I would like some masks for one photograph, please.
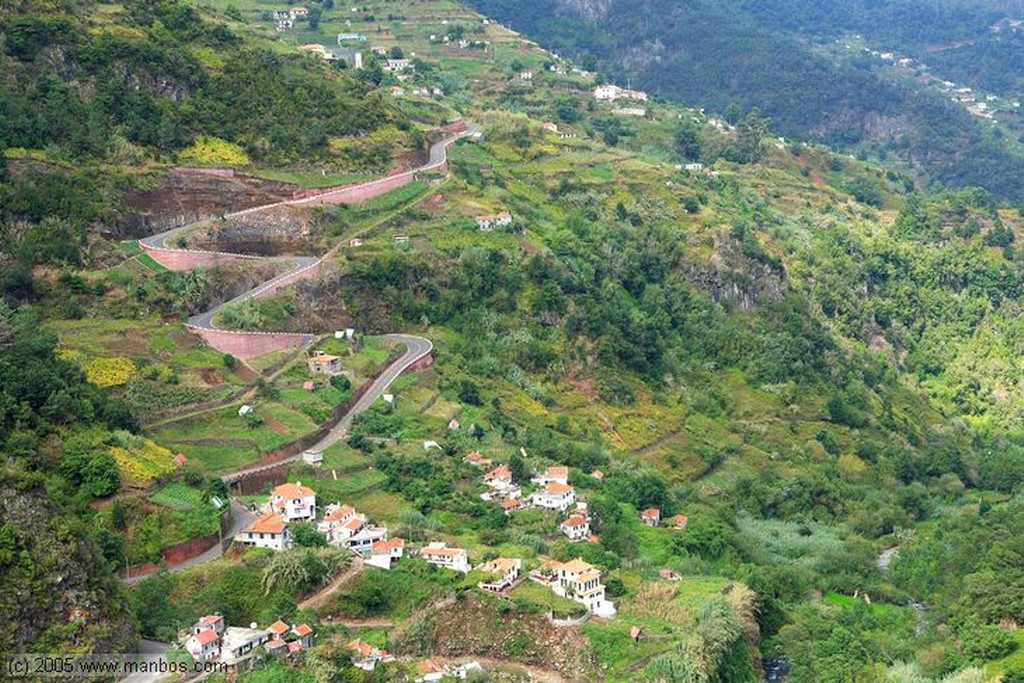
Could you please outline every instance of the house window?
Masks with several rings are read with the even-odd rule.
[[[259,535],[259,539],[262,540],[264,539],[264,533],[261,532]]]

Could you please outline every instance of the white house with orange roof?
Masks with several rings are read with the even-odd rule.
[[[283,621],[279,620],[270,625],[268,629],[270,632],[272,640],[278,640],[283,639],[290,630],[291,627]]]
[[[404,556],[404,541],[400,538],[394,538],[389,540],[379,540],[371,544],[369,554],[364,561],[365,564],[385,569],[390,569]]]
[[[644,523],[645,524],[652,527],[658,527],[660,523],[660,510],[656,508],[649,508],[641,511],[641,518]]]
[[[579,542],[587,540],[591,533],[589,521],[584,515],[574,514],[565,519],[559,526],[560,530],[572,541]]]
[[[280,515],[286,522],[297,521],[310,521],[315,520],[317,514],[316,507],[316,495],[314,490],[301,484],[301,482],[283,484],[276,487],[271,491],[270,502],[272,511]]]
[[[513,483],[513,479],[511,471],[507,464],[502,464],[489,471],[483,475],[483,482],[488,486],[496,489],[503,490],[512,487]]]
[[[502,502],[502,506],[505,514],[508,515],[514,511],[528,506],[525,500],[519,497],[506,497]]]
[[[564,466],[552,466],[547,468],[544,472],[535,476],[530,481],[542,485],[552,482],[568,485],[568,467]]]
[[[307,623],[302,623],[297,625],[293,625],[290,632],[296,637],[303,648],[309,648],[312,644],[313,634],[313,630]]]
[[[601,572],[595,567],[584,561],[580,557],[568,562],[559,564],[557,568],[557,581],[552,588],[554,592],[577,601],[583,604],[594,613],[600,616],[613,616],[616,611],[613,603],[605,599],[605,588],[601,581]]]
[[[367,517],[348,505],[330,504],[327,509],[324,519],[318,524],[318,530],[325,535],[329,544],[349,549],[364,555],[368,554],[373,543],[387,538],[387,528],[374,526],[368,523]]]
[[[494,215],[479,215],[474,218],[480,230],[488,231],[498,227],[503,227],[512,224],[512,216],[507,210]]]
[[[467,573],[471,568],[468,559],[468,554],[465,549],[457,548],[449,548],[444,542],[433,542],[421,550],[420,554],[422,558],[428,562],[437,566]]]
[[[342,505],[338,503],[331,503],[326,506],[324,517],[317,525],[317,530],[326,536],[329,543],[334,543],[333,537],[336,529],[354,519],[359,519],[364,523],[366,518],[358,514],[353,506],[346,505]]]
[[[346,646],[350,653],[351,660],[353,665],[366,671],[373,671],[378,662],[393,660],[393,658],[386,650],[379,648],[364,640],[357,639],[349,642]]]
[[[507,558],[499,557],[479,565],[476,569],[490,574],[494,574],[495,578],[479,582],[477,586],[482,589],[494,592],[501,592],[511,587],[520,577],[523,561],[519,558]]]
[[[291,547],[292,541],[287,524],[278,513],[271,512],[259,518],[251,525],[235,537],[236,541],[248,545],[280,551]]]
[[[464,457],[463,462],[478,467],[483,467],[490,466],[492,462],[490,459],[486,459],[478,450],[471,453]]]
[[[543,488],[538,490],[533,493],[531,499],[533,505],[537,507],[565,512],[574,504],[576,499],[575,490],[572,486],[555,482],[550,482]]]
[[[219,658],[221,643],[221,635],[211,628],[207,628],[191,635],[185,641],[185,649],[192,655],[193,659],[200,662],[213,660]]]

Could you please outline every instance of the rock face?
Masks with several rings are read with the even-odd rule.
[[[88,538],[81,523],[71,515],[63,514],[38,480],[31,476],[0,470],[0,486],[5,494],[4,508],[0,520],[0,613],[5,617],[0,623],[0,651],[11,653],[27,652],[30,646],[37,652],[55,653],[70,652],[114,653],[134,650],[137,639],[133,618],[124,591],[94,543]]]
[[[611,6],[611,0],[558,0],[558,13],[563,15],[576,16],[588,22],[596,22],[606,17]]]
[[[290,199],[294,189],[291,185],[244,176],[224,177],[188,173],[180,170],[169,170],[154,188],[130,193],[124,197],[125,211],[116,224],[115,230],[119,238],[142,237],[230,212]]]
[[[731,310],[750,311],[759,304],[776,302],[784,298],[787,288],[784,271],[780,265],[746,254],[737,246],[726,243],[711,262],[685,261],[681,266],[683,276],[695,288],[706,293],[719,303]]]

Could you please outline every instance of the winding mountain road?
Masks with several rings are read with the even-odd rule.
[[[416,169],[374,180],[333,188],[309,197],[273,203],[226,214],[225,219],[254,213],[285,205],[296,206],[339,201],[338,196],[352,196],[357,190],[365,198],[376,196],[396,187],[395,183],[413,179],[415,174],[439,169],[447,163],[447,149],[460,138],[476,132],[479,128],[468,123],[465,130],[453,136],[444,138],[431,145],[427,162]],[[405,371],[428,356],[433,350],[433,342],[422,337],[402,334],[390,334],[384,338],[405,345],[406,351],[384,370],[332,428],[312,449],[323,450],[345,438],[355,416],[369,407]],[[282,283],[293,282],[305,272],[316,268],[335,251],[336,247],[319,257],[305,256],[285,257],[280,260],[290,260],[292,265],[287,271],[220,305],[190,317],[187,324],[194,331],[221,331],[214,318],[225,307],[272,291]],[[197,224],[193,223],[138,240],[144,251],[152,255],[177,255],[200,254],[210,257],[212,262],[242,259],[261,260],[272,258],[239,253],[189,250],[177,247],[179,237]],[[223,537],[226,542],[254,521],[255,517],[246,507],[232,499],[233,525]],[[222,479],[229,484],[245,477],[296,461],[301,458],[300,454],[268,464],[256,465],[223,475]],[[172,573],[218,558],[223,554],[223,543],[218,543],[206,552],[192,559],[169,568]],[[232,332],[241,335],[295,335],[287,333],[261,332]],[[147,575],[141,574],[121,579],[125,583],[135,583]],[[301,335],[311,342],[317,335],[312,333]],[[178,266],[163,264],[172,269]]]

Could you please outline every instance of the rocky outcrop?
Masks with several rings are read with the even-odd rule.
[[[289,199],[294,188],[290,185],[246,176],[224,177],[190,172],[186,169],[171,169],[157,181],[155,187],[127,194],[124,198],[125,210],[114,225],[115,236],[122,238],[142,237],[224,214]]]
[[[729,246],[719,252],[710,262],[683,261],[681,271],[685,279],[695,288],[706,293],[729,310],[749,311],[760,304],[780,301],[785,296],[787,289],[784,270],[777,264],[744,254],[735,246]]]
[[[131,650],[135,644],[134,619],[123,591],[97,547],[88,537],[81,522],[72,515],[63,512],[47,492],[42,481],[26,475],[0,470],[0,486],[5,496],[3,513],[0,517],[0,615],[0,652],[17,653],[30,650],[49,653],[78,652],[112,653]]]

